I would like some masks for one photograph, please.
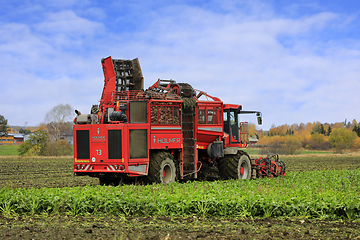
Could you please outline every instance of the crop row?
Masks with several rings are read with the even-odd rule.
[[[307,172],[292,172],[283,177],[268,179],[260,179],[256,180],[201,182],[175,183],[167,185],[161,185],[157,184],[144,186],[129,185],[116,187],[96,186],[90,186],[70,188],[12,189],[2,188],[0,192],[0,212],[5,215],[54,214],[83,215],[92,214],[96,215],[103,214],[110,214],[128,216],[152,216],[156,215],[171,216],[199,215],[206,216],[262,217],[300,216],[306,218],[335,219],[343,218],[350,219],[360,218],[360,169],[352,170],[319,171]]]

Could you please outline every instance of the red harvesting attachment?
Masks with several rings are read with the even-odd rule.
[[[269,155],[265,158],[259,157],[261,158],[256,159],[252,159],[253,178],[258,178],[267,177],[271,178],[272,177],[277,177],[283,175],[284,177],[285,173],[285,164],[283,161],[279,160],[279,158],[278,154],[267,154]]]

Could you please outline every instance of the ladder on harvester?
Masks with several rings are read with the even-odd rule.
[[[246,148],[249,142],[249,138],[248,123],[246,122],[240,122],[240,143],[245,145]]]
[[[191,178],[192,174],[190,173],[194,173],[196,169],[195,168],[195,150],[196,152],[195,144],[194,119],[194,106],[184,107],[182,112],[183,144],[183,176],[190,176]]]

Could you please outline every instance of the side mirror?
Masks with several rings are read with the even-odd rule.
[[[262,115],[259,111],[257,114],[256,112],[257,117],[258,125],[262,125]]]

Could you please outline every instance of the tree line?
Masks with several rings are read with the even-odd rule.
[[[272,126],[269,131],[257,130],[252,125],[250,135],[257,135],[259,140],[257,145],[266,149],[280,153],[287,154],[293,154],[300,149],[311,150],[332,150],[337,153],[349,150],[360,150],[360,125],[355,119],[352,121],[347,121],[335,123],[324,123],[318,122],[294,124],[290,125],[285,124],[278,126]]]
[[[294,124],[290,125],[286,124],[278,126],[272,126],[269,131],[257,130],[254,124],[250,124],[248,129],[251,136],[256,135],[260,141],[256,144],[266,151],[275,152],[281,154],[293,154],[300,149],[311,150],[332,150],[337,153],[349,150],[360,150],[360,124],[355,120],[335,123],[322,123],[318,122]],[[50,110],[45,117],[45,122],[41,124],[34,129],[20,129],[25,133],[30,131],[34,132],[27,141],[21,144],[18,151],[20,155],[27,155],[31,156],[36,155],[72,155],[72,144],[63,139],[67,132],[71,136],[73,109],[69,104],[59,104]],[[5,136],[7,133],[7,121],[4,116],[0,115],[0,136]]]
[[[30,127],[25,129],[21,128],[18,133],[26,133],[33,132],[28,139],[21,144],[18,149],[19,155],[24,156],[43,156],[41,155],[49,156],[72,155],[73,151],[73,147],[71,143],[64,138],[72,135],[72,124],[73,108],[68,104],[59,104],[51,109],[45,116],[45,122],[42,123],[35,128]],[[7,121],[4,116],[0,115],[0,136],[6,136],[8,127],[7,125]]]

